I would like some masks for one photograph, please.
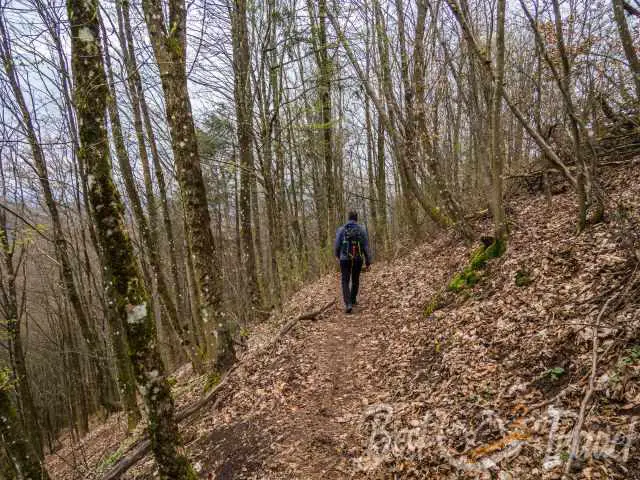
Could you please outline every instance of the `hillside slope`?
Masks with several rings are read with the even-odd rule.
[[[640,415],[640,359],[639,276],[636,256],[640,199],[639,167],[628,165],[606,170],[610,219],[576,237],[573,198],[568,194],[555,195],[551,212],[542,197],[526,196],[511,201],[512,237],[505,255],[488,263],[478,284],[455,294],[444,290],[453,275],[467,265],[473,249],[443,234],[390,263],[377,263],[370,273],[364,274],[360,305],[354,315],[344,315],[338,304],[314,321],[301,321],[274,346],[234,371],[216,399],[182,425],[186,451],[203,478],[511,478],[518,479],[559,478],[571,447],[570,435],[588,391],[579,455],[573,463],[575,478],[640,478],[640,452],[632,427]],[[118,445],[123,439],[122,419],[114,417],[94,430],[78,448],[67,444],[47,461],[56,478],[78,478],[105,469],[119,458]],[[287,320],[339,298],[337,272],[304,288],[289,301],[282,316],[251,332],[250,353],[260,350]],[[179,409],[200,395],[207,378],[190,376],[188,369],[180,370],[176,387]],[[126,478],[153,478],[154,465],[150,455],[128,472]],[[592,377],[595,323],[597,328],[595,373]]]

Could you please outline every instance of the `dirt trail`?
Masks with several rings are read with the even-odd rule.
[[[246,456],[216,449],[215,459],[202,454],[203,471],[214,472],[224,478],[290,478],[347,478],[353,474],[353,459],[362,449],[369,433],[362,428],[362,416],[370,404],[389,401],[402,393],[409,377],[415,374],[412,368],[418,350],[418,333],[425,323],[422,312],[425,300],[443,284],[455,267],[443,252],[439,262],[428,256],[425,249],[391,265],[380,263],[362,277],[359,304],[351,315],[344,314],[340,300],[316,321],[300,323],[279,345],[271,355],[267,355],[249,371],[240,372],[229,390],[235,391],[232,397],[223,399],[221,410],[213,417],[229,419],[241,418],[245,428],[252,431],[252,437],[261,437],[260,446],[248,462]],[[336,275],[329,275],[299,292],[289,304],[298,312],[309,311],[334,298],[339,299],[339,282]],[[427,276],[416,277],[416,272],[423,272],[430,261],[433,267]],[[204,442],[200,444],[205,452],[212,446]]]
[[[465,247],[453,244],[445,236],[390,264],[379,263],[361,277],[359,304],[351,315],[343,313],[337,273],[328,275],[301,290],[288,302],[280,322],[266,324],[254,332],[250,352],[258,349],[268,342],[288,319],[316,309],[334,299],[337,303],[314,321],[301,321],[269,352],[264,353],[235,372],[222,392],[215,411],[209,406],[198,413],[182,429],[186,450],[203,478],[237,479],[246,478],[318,478],[350,478],[353,473],[353,460],[366,446],[369,432],[363,429],[363,414],[371,404],[390,401],[406,393],[405,387],[415,373],[416,356],[420,351],[420,331],[425,325],[423,311],[425,302],[447,279],[458,265],[449,258],[464,258]],[[155,468],[149,456],[127,473],[127,478],[150,478]],[[181,392],[200,391],[205,379],[194,379],[185,374],[176,387]],[[178,408],[190,402],[178,394]],[[431,252],[434,246],[442,252],[435,258]],[[455,252],[452,257],[448,255],[445,246]]]

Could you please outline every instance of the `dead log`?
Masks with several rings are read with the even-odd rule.
[[[204,396],[195,402],[176,414],[176,421],[179,422],[186,420],[217,397],[212,409],[215,410],[220,400],[218,395],[221,390],[228,382],[231,374],[240,367],[248,363],[262,353],[271,350],[299,321],[306,320],[314,320],[336,303],[334,299],[320,309],[303,314],[289,321],[279,332],[265,347],[256,351],[253,355],[249,355],[236,363],[226,372],[220,382]],[[103,475],[102,480],[117,480],[148,453],[151,448],[151,442],[146,436],[132,445],[125,453],[121,459],[107,472]]]

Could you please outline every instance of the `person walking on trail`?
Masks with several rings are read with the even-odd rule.
[[[371,257],[369,249],[367,232],[362,226],[357,223],[358,214],[354,211],[350,211],[348,215],[348,222],[337,230],[334,248],[334,254],[340,263],[342,291],[345,307],[345,313],[351,313],[354,305],[356,305],[359,286],[359,279],[364,261],[367,271],[371,263]]]

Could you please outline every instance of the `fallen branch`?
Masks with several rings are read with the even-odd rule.
[[[529,178],[540,176],[546,173],[563,173],[556,168],[550,167],[550,168],[535,170],[530,172],[518,173],[511,174],[504,177],[505,180]],[[633,164],[639,162],[640,158],[635,157],[630,159],[620,160],[616,160],[601,162],[598,163],[598,167],[617,166],[628,164]],[[569,165],[568,168],[571,172],[576,169],[576,165]]]
[[[597,372],[598,358],[598,332],[601,319],[609,305],[618,296],[618,292],[606,301],[599,313],[596,320],[596,324],[593,328],[592,343],[592,361],[591,372],[587,391],[582,401],[578,417],[572,433],[571,449],[569,455],[565,468],[565,473],[569,473],[571,469],[572,463],[577,456],[580,443],[580,435],[584,422],[586,410],[594,390]]]
[[[560,400],[569,393],[573,392],[577,389],[577,385],[573,384],[570,384],[558,394],[550,399],[542,401],[536,404],[526,407],[523,414],[524,416],[528,415],[532,412],[554,403]]]
[[[232,366],[224,375],[220,382],[204,396],[175,415],[177,423],[187,419],[216,397],[220,391],[228,382],[231,374],[250,360],[256,357],[263,352],[269,350],[273,347],[301,320],[313,320],[323,313],[336,303],[334,299],[318,310],[303,314],[293,319],[287,323],[267,346],[258,350],[252,355],[247,356]],[[117,480],[148,453],[151,448],[151,441],[146,436],[139,440],[131,446],[119,461],[107,472],[103,475],[102,480]],[[220,399],[219,396],[211,409],[214,410],[218,405]]]
[[[286,324],[281,330],[272,343],[274,346],[278,340],[289,332],[299,321],[306,320],[314,320],[328,309],[335,304],[335,300],[332,300],[323,307],[317,310],[307,313],[301,315],[293,319]]]

